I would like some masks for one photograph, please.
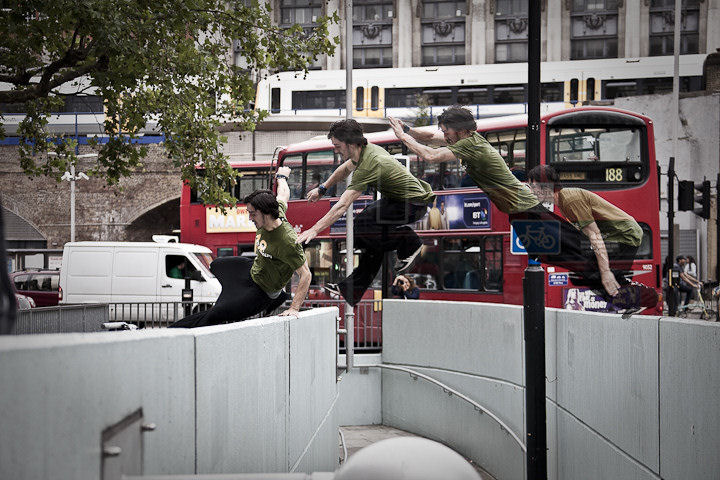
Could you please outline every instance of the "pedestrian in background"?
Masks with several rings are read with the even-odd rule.
[[[391,289],[392,294],[399,298],[408,299],[419,299],[420,293],[419,288],[417,287],[413,278],[402,275],[398,275],[395,279]]]

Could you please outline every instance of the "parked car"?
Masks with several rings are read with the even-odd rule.
[[[16,292],[22,295],[32,298],[38,307],[53,306],[58,305],[59,301],[59,284],[60,272],[57,270],[39,270],[27,270],[10,273],[10,277]]]
[[[17,310],[27,310],[36,306],[32,298],[21,294],[15,293],[15,295],[17,306]]]

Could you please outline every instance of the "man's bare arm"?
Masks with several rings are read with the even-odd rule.
[[[396,136],[413,152],[428,162],[434,163],[447,162],[455,160],[455,155],[446,147],[433,148],[419,143],[412,135],[405,133],[399,120],[392,118],[390,120],[391,126]]]
[[[276,197],[279,202],[283,202],[287,205],[290,198],[290,190],[286,178],[276,178],[277,184]],[[291,171],[289,167],[280,167],[275,175],[279,175],[289,177],[290,171]]]
[[[612,296],[616,295],[620,286],[614,276],[610,269],[609,258],[601,233],[596,223],[593,222],[582,229],[583,233],[589,238],[592,248],[595,253],[600,271],[602,284],[608,294]]]
[[[307,243],[316,237],[319,233],[327,228],[343,215],[347,209],[347,208],[352,207],[354,201],[361,195],[361,191],[351,190],[346,190],[335,205],[331,208],[329,212],[324,216],[313,226],[309,229],[303,232],[298,236],[297,243]]]
[[[280,316],[294,315],[298,313],[300,308],[306,297],[308,292],[312,276],[307,261],[300,267],[296,271],[300,278],[292,303],[288,310],[281,313]]]

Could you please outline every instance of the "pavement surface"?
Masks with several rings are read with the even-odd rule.
[[[382,425],[366,425],[362,426],[344,426],[339,428],[343,434],[348,458],[361,449],[376,442],[390,438],[408,436],[419,436],[412,433],[398,429]],[[471,460],[465,457],[468,462],[478,471],[482,480],[494,480],[496,479]],[[343,447],[340,443],[339,448],[340,460],[342,464],[344,454]]]

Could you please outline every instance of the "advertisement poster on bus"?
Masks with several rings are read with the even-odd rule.
[[[250,220],[246,205],[242,205],[234,208],[228,208],[225,215],[219,210],[214,207],[206,207],[206,233],[252,232],[256,232],[255,224]]]
[[[470,229],[489,230],[491,226],[491,206],[489,198],[484,193],[460,193],[458,194],[438,195],[436,200],[429,207],[428,214],[411,226],[418,232],[440,230],[465,230]],[[331,226],[331,234],[345,233],[346,217],[344,215]],[[359,214],[373,200],[359,200],[354,203],[354,215]],[[331,202],[331,206],[337,202]]]
[[[613,305],[608,303],[602,296],[587,288],[565,288],[563,291],[563,308],[569,310],[597,312],[616,312],[619,310]]]

